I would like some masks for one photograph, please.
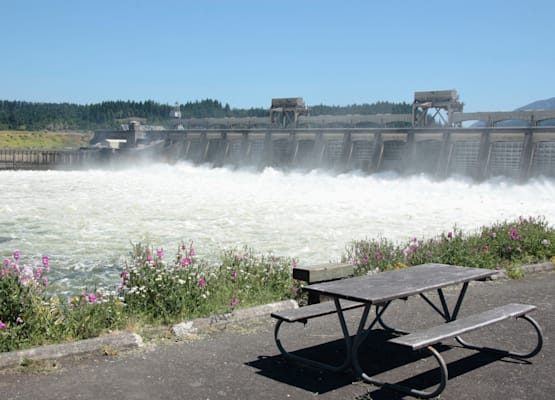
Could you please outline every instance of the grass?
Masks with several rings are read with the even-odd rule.
[[[46,149],[59,150],[63,149],[67,150],[78,149],[81,147],[87,146],[92,136],[92,132],[80,132],[74,131],[62,132],[40,131],[21,131],[10,130],[6,131],[0,131],[0,149],[11,149],[15,150],[32,149]]]

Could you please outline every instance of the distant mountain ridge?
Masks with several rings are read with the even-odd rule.
[[[516,109],[515,111],[519,111],[540,110],[555,110],[555,97],[552,97],[552,98],[541,100],[536,101],[529,104]]]
[[[513,111],[528,111],[551,110],[555,110],[555,97],[550,98],[542,100],[538,100],[516,109]],[[518,120],[506,120],[497,122],[496,126],[501,127],[515,127],[526,126],[527,122]],[[482,127],[486,126],[486,121],[479,121],[471,124],[470,127]],[[553,120],[548,120],[546,124],[553,125]]]

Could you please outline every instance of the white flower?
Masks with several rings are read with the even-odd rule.
[[[550,243],[551,242],[547,239],[543,239],[545,240],[542,240],[541,244],[545,246],[548,246]]]

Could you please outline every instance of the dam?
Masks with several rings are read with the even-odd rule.
[[[503,176],[522,181],[535,176],[555,177],[555,110],[529,110],[509,112],[481,112],[465,113],[455,89],[434,91],[415,92],[411,114],[326,115],[311,116],[302,98],[273,99],[268,117],[220,118],[193,118],[175,120],[175,129],[148,130],[133,122],[120,131],[97,131],[91,143],[99,143],[108,139],[123,140],[122,154],[129,154],[141,147],[156,144],[159,149],[155,157],[171,162],[184,160],[197,164],[234,167],[252,166],[261,169],[269,166],[284,169],[324,169],[338,172],[357,171],[367,174],[390,171],[402,174],[426,174],[439,179],[454,175],[468,176],[479,181],[498,176]]]
[[[441,180],[449,176],[467,176],[479,181],[502,175],[521,182],[536,176],[555,177],[555,110],[522,110],[511,112],[464,112],[456,90],[415,92],[411,114],[329,115],[311,115],[302,98],[272,99],[268,117],[181,118],[179,114],[163,127],[146,126],[133,121],[117,130],[97,130],[88,148],[73,152],[15,151],[0,151],[0,169],[77,169],[94,165],[107,165],[139,160],[174,163],[181,161],[230,168],[253,167],[260,170],[271,167],[287,170],[303,170],[322,169],[337,173],[356,171],[369,174],[391,171],[402,175],[425,174]]]
[[[215,166],[254,166],[258,168],[270,167],[290,169],[324,169],[333,170],[341,173],[356,170],[366,173],[393,171],[402,174],[424,173],[440,178],[455,174],[468,176],[480,180],[500,175],[518,179],[525,179],[537,175],[555,176],[555,127],[536,127],[532,128],[434,128],[303,128],[276,130],[254,129],[216,129],[151,132],[149,140],[164,140],[164,158],[174,160],[186,160],[195,163],[209,163]]]

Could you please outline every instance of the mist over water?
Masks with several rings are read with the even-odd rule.
[[[193,240],[199,256],[215,260],[220,249],[248,245],[258,251],[297,257],[301,264],[339,261],[348,241],[381,236],[403,242],[413,237],[426,238],[451,230],[454,225],[468,232],[490,223],[526,216],[544,216],[551,225],[555,223],[555,179],[534,179],[525,184],[515,184],[503,179],[479,183],[460,178],[438,182],[424,176],[401,177],[396,175],[379,174],[369,176],[352,173],[334,176],[321,172],[283,172],[269,168],[263,171],[216,169],[183,163],[172,166],[159,164],[118,170],[58,171],[0,171],[0,255],[9,257],[15,248],[20,249],[25,261],[39,262],[42,254],[49,255],[52,268],[50,278],[55,288],[65,290],[94,285],[113,287],[117,284],[123,260],[131,249],[131,243],[144,242],[164,248],[168,257],[172,257],[181,242]]]

